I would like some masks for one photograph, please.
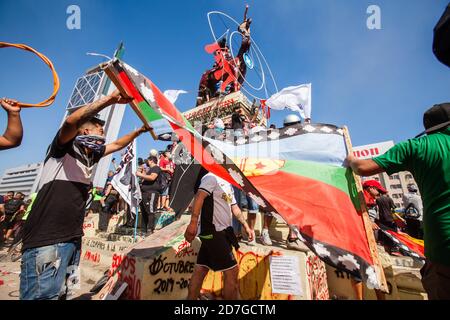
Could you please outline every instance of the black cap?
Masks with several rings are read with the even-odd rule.
[[[428,134],[436,132],[450,125],[450,103],[440,103],[442,104],[437,104],[432,107],[425,112],[423,118],[423,123],[426,130],[417,136],[418,137],[424,134]]]
[[[100,119],[99,115],[98,114],[94,116],[89,119],[88,122],[96,123],[102,126],[103,126],[105,125],[105,121]]]

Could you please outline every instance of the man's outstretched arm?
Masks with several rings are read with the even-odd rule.
[[[130,102],[132,98],[124,98],[117,89],[113,93],[100,99],[77,110],[69,116],[68,116],[63,125],[60,131],[58,139],[59,144],[63,145],[70,141],[75,137],[80,126],[89,119],[98,114],[102,110],[107,107],[114,104],[126,104]]]
[[[111,143],[106,145],[106,147],[104,155],[105,156],[120,150],[127,146],[130,143],[141,134],[148,131],[148,129],[144,126],[141,127],[141,128],[130,133],[126,135]]]
[[[374,161],[370,159],[365,160],[363,159],[359,159],[352,155],[348,155],[345,161],[344,165],[351,168],[357,175],[364,176],[369,176],[384,172],[385,170],[381,167]]]
[[[0,99],[0,103],[4,110],[7,112],[8,118],[7,128],[2,136],[0,136],[0,150],[4,150],[16,147],[20,145],[23,137],[23,129],[20,114],[21,109],[17,102],[18,101],[8,99]]]

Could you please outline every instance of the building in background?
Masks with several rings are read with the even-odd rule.
[[[115,90],[115,87],[105,73],[97,65],[87,71],[85,75],[81,77],[77,80],[69,101],[65,114],[62,120],[61,125],[69,115],[78,109],[109,94]],[[116,140],[118,136],[125,109],[122,105],[113,105],[106,108],[99,113],[99,118],[105,121],[104,130],[107,144]],[[112,155],[108,155],[100,160],[95,169],[93,176],[93,185],[97,187],[104,187],[107,178],[107,174],[111,166]],[[122,58],[124,51],[124,47],[122,42],[114,54],[114,58]]]
[[[43,163],[37,163],[33,164],[25,165],[19,167],[7,169],[4,173],[0,180],[0,195],[5,195],[8,191],[21,192],[28,196],[32,193],[37,191],[38,185],[43,167]]]
[[[408,184],[413,183],[417,185],[411,173],[407,172],[402,172],[396,173],[390,176],[383,172],[374,176],[362,178],[365,180],[373,179],[379,181],[389,193],[397,208],[403,207],[403,194],[408,193],[407,186]],[[353,147],[353,152],[354,156],[360,159],[370,159],[383,154],[394,146],[394,141],[387,141],[363,146]]]

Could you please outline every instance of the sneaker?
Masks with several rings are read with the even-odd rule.
[[[286,245],[288,250],[294,250],[303,252],[307,252],[310,251],[308,247],[302,242],[297,238],[295,239],[287,239],[286,241]]]
[[[272,245],[272,242],[270,238],[269,233],[267,229],[263,229],[261,235],[260,240],[263,245],[270,246]]]

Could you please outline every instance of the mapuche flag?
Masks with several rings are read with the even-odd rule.
[[[257,202],[263,210],[281,216],[287,223],[296,227],[300,239],[326,263],[362,279],[371,288],[380,288],[382,284],[379,276],[382,272],[372,256],[357,194],[356,184],[350,169],[344,168],[343,164],[347,151],[343,129],[330,125],[296,125],[277,130],[264,131],[247,137],[234,137],[229,141],[223,142],[206,138],[194,130],[192,126],[156,86],[153,82],[122,62],[115,59],[106,68],[106,72],[118,88],[134,98],[142,107],[142,113],[159,115],[161,119],[166,119],[185,147],[204,168],[240,188]]]

